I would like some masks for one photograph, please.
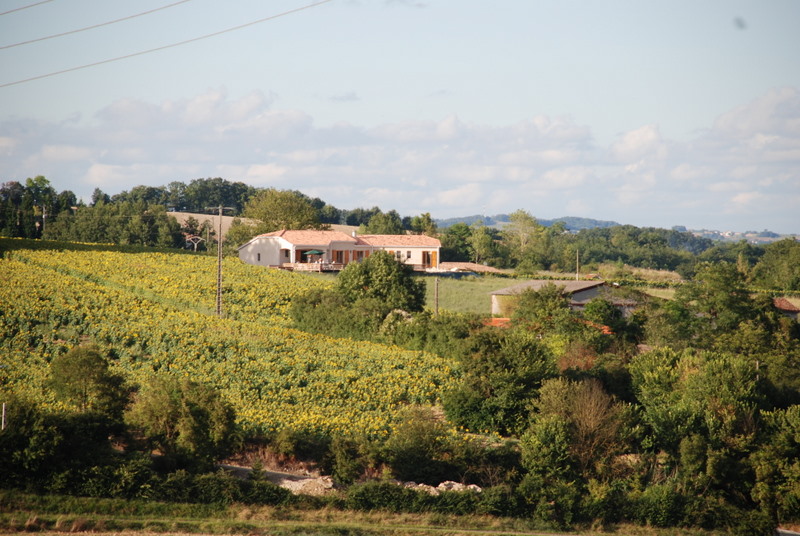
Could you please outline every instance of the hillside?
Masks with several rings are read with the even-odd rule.
[[[566,229],[572,231],[577,231],[582,229],[603,228],[621,225],[617,222],[578,217],[562,217],[553,219],[537,219],[538,223],[547,227],[551,226],[558,222],[564,223]],[[502,227],[509,219],[509,214],[497,214],[499,215],[487,216],[474,215],[470,216],[434,220],[440,228],[444,229],[458,223],[463,223],[470,225],[480,221],[485,225],[491,227]]]
[[[93,342],[113,353],[115,370],[136,384],[158,372],[179,375],[216,386],[233,405],[244,431],[268,433],[279,429],[330,433],[335,431],[381,436],[389,433],[396,404],[436,402],[441,389],[452,381],[452,363],[434,356],[376,344],[309,335],[289,328],[287,308],[292,295],[327,283],[302,275],[245,265],[237,259],[224,260],[224,319],[214,316],[216,292],[216,257],[180,253],[136,252],[120,248],[0,239],[0,300],[4,305],[0,321],[0,347],[4,354],[4,367],[0,369],[0,384],[5,392],[14,392],[55,405],[45,385],[50,359],[82,343]]]

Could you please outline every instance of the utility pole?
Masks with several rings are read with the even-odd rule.
[[[434,282],[435,280],[434,297],[434,316],[438,318],[439,310],[439,278],[440,277],[436,276]]]
[[[222,219],[224,210],[233,210],[233,207],[223,207],[221,204],[218,208],[219,221],[218,230],[218,238],[217,242],[218,252],[217,279],[216,308],[216,314],[218,317],[222,317],[222,260],[223,256],[222,251]]]
[[[579,267],[580,269],[579,260],[579,251],[580,250],[576,249],[576,273],[575,277],[576,281],[579,280]]]

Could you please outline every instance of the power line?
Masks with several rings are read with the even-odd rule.
[[[21,42],[0,46],[0,50],[11,48],[24,45],[51,39],[82,32],[117,23],[129,20],[182,4],[192,0],[180,0],[180,1],[139,13],[113,20],[73,30],[57,34],[50,35]]]
[[[43,4],[53,1],[54,0],[43,0],[32,4],[20,7],[13,9],[0,13],[0,16],[6,15],[15,12],[23,10]]]
[[[74,67],[66,69],[11,82],[0,84],[0,88],[4,88],[46,78],[101,65],[173,48],[238,30],[305,10],[313,8],[332,1],[333,0],[320,0],[320,1],[297,8],[229,28],[208,34],[182,41],[150,49]]]

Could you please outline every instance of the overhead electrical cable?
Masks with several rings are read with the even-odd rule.
[[[0,88],[4,88],[46,78],[118,61],[152,53],[184,45],[235,31],[264,22],[316,7],[334,0],[322,0],[320,1],[256,20],[236,26],[201,36],[162,46],[117,57],[86,64],[10,82],[0,84]]]
[[[54,0],[43,0],[38,2],[24,6],[13,9],[3,12],[0,13],[0,16],[6,15],[15,12],[23,10],[53,1]]]
[[[169,8],[191,1],[192,0],[180,0],[180,1],[139,13],[113,20],[65,32],[46,36],[11,44],[0,46],[0,50],[6,49],[64,36],[86,31],[136,18]]]

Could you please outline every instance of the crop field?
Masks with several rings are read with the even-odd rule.
[[[314,286],[331,284],[313,277],[245,265],[237,259],[224,259],[223,318],[215,316],[217,258],[183,253],[132,252],[110,247],[0,239],[0,339],[3,365],[0,369],[0,393],[14,392],[55,404],[45,387],[50,359],[80,344],[93,342],[112,354],[114,368],[135,384],[154,374],[180,375],[217,387],[234,406],[244,431],[267,433],[282,429],[377,436],[389,434],[398,405],[436,402],[440,394],[454,379],[453,363],[433,355],[374,344],[311,335],[291,329],[287,313],[292,297]]]

